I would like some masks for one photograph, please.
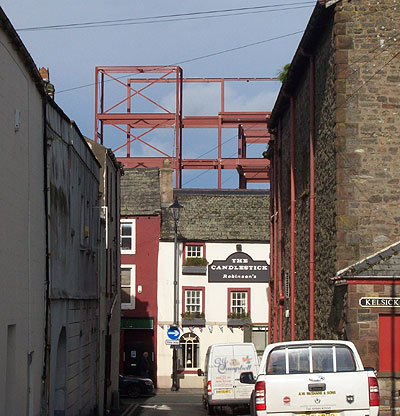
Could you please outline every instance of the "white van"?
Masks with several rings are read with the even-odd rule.
[[[209,415],[215,414],[215,406],[225,406],[227,405],[232,407],[250,404],[250,397],[254,386],[240,382],[240,374],[244,372],[252,372],[255,378],[257,377],[259,368],[259,360],[253,343],[227,343],[225,344],[213,344],[208,349],[205,360],[205,371],[198,370],[198,375],[204,376],[203,385],[204,389],[203,398],[203,405],[207,410]]]

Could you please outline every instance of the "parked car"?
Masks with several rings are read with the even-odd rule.
[[[135,398],[146,395],[150,395],[154,394],[154,385],[152,380],[148,378],[136,377],[138,376],[119,375],[119,391],[120,395],[125,395],[131,398]]]
[[[224,344],[214,344],[209,347],[206,355],[204,372],[199,368],[198,375],[203,376],[203,405],[209,415],[215,414],[215,408],[218,406],[228,406],[232,407],[241,406],[249,406],[250,398],[253,389],[252,385],[239,382],[239,375],[243,372],[250,372],[257,377],[259,365],[258,357],[253,343],[228,343]]]
[[[251,415],[260,416],[313,415],[348,415],[377,416],[379,412],[379,392],[378,383],[373,369],[363,366],[359,355],[353,343],[346,341],[330,340],[295,341],[270,344],[266,349],[261,361],[258,376],[251,372],[243,372],[240,376],[240,382],[255,386],[250,405]]]

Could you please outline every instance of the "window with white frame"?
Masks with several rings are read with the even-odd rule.
[[[120,229],[121,239],[121,254],[135,254],[135,247],[136,243],[135,234],[135,219],[121,219]]]
[[[121,307],[124,309],[135,309],[135,265],[121,265]]]
[[[191,257],[203,257],[203,246],[201,245],[186,245],[186,258]]]
[[[230,311],[232,315],[239,316],[244,316],[248,314],[248,292],[246,291],[231,291],[230,294]]]
[[[201,313],[202,311],[202,290],[192,289],[189,289],[185,290],[185,312],[188,313]]]
[[[180,347],[181,345],[180,352],[181,356],[179,356],[182,367],[186,369],[191,369],[199,367],[199,338],[196,334],[192,333],[193,332],[184,334],[180,338]]]

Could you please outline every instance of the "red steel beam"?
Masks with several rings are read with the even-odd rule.
[[[186,159],[182,160],[182,169],[205,169],[203,170],[211,169],[217,169],[219,163],[221,163],[221,167],[225,170],[242,168],[244,174],[254,179],[259,175],[269,176],[269,160],[260,158],[249,159],[233,158],[224,158],[219,161],[216,159]],[[162,164],[166,157],[138,157],[133,158],[127,157],[118,157],[118,160],[126,167],[162,167]],[[172,157],[167,157],[171,162],[174,158]]]
[[[237,169],[243,185],[251,181],[269,181],[269,165],[266,159],[246,159],[246,145],[251,143],[262,144],[268,143],[270,138],[267,128],[267,122],[270,112],[225,112],[225,82],[277,81],[277,78],[183,78],[182,69],[178,66],[124,66],[110,67],[96,67],[96,83],[95,140],[103,140],[103,133],[104,125],[112,125],[126,134],[126,144],[122,146],[127,148],[127,155],[131,156],[130,144],[134,141],[140,141],[162,154],[169,159],[176,173],[176,185],[179,189],[182,184],[182,169],[218,169],[218,187],[221,188],[221,169]],[[219,83],[221,87],[221,95],[220,112],[216,115],[183,117],[182,102],[183,83]],[[182,128],[218,128],[218,159],[182,160]],[[140,139],[155,128],[175,128],[175,156],[170,156]],[[170,111],[142,93],[146,89],[158,83],[168,83],[176,85],[176,95],[175,110]],[[239,147],[238,158],[222,158],[222,142],[221,129],[236,128],[242,128],[242,143]],[[127,96],[105,110],[104,102],[105,76],[117,83],[127,87]],[[131,101],[136,96],[140,96],[165,112],[137,113],[132,113]],[[162,166],[162,158],[137,158],[133,156],[129,158],[119,158],[126,167],[143,166]],[[152,74],[148,77],[124,76],[119,77],[114,74],[147,74]],[[148,131],[140,135],[131,135],[131,129],[144,129]],[[126,102],[126,113],[116,112],[117,107]],[[148,84],[132,88],[132,84]],[[123,130],[120,126],[126,126]]]

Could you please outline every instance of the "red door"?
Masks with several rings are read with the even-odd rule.
[[[379,315],[379,372],[400,372],[400,315]]]

